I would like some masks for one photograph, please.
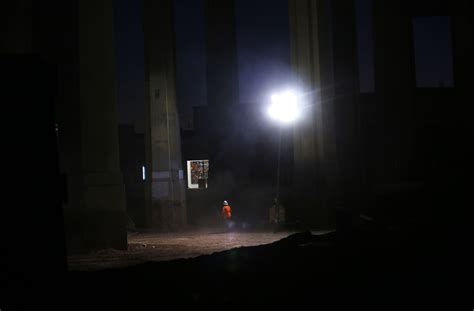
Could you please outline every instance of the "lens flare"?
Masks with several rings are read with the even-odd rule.
[[[284,92],[271,95],[271,99],[272,103],[268,109],[268,113],[271,118],[278,121],[282,123],[291,123],[295,121],[299,117],[300,111],[298,104],[298,98],[294,92],[290,91],[286,91]]]

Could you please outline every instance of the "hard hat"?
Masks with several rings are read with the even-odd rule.
[[[223,205],[228,205],[228,202],[227,201],[223,201]]]

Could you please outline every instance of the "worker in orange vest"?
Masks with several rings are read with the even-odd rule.
[[[223,205],[222,212],[223,218],[227,221],[229,221],[231,218],[231,207],[226,200],[225,202],[224,200]]]

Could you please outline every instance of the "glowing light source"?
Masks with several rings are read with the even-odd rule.
[[[288,90],[283,92],[274,94],[271,96],[271,100],[272,104],[269,106],[268,111],[269,116],[273,119],[286,124],[294,122],[300,115],[300,111],[298,103],[298,96],[292,91]]]

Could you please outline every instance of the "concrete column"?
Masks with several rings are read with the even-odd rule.
[[[308,207],[309,211],[302,211],[306,217],[304,221],[326,228],[329,224],[329,209],[331,198],[335,190],[335,163],[334,159],[335,145],[331,136],[333,125],[333,115],[332,108],[327,105],[327,99],[322,97],[322,67],[323,63],[321,53],[323,47],[320,44],[320,36],[325,34],[321,29],[321,11],[323,7],[321,1],[298,0],[289,2],[291,58],[294,86],[303,94],[302,103],[304,107],[303,118],[294,125],[294,188],[295,204]]]
[[[69,202],[65,209],[68,235],[68,247],[70,252],[81,252],[93,249],[112,248],[127,249],[124,188],[119,163],[118,138],[118,128],[116,108],[115,86],[112,0],[101,1],[83,0],[77,2],[77,7],[71,7],[72,21],[77,15],[77,28],[73,25],[72,30],[77,30],[77,55],[72,51],[71,60],[77,60],[77,67],[69,68],[66,63],[61,72],[63,76],[78,77],[64,82],[65,92],[62,104],[67,106],[77,115],[73,116],[64,109],[59,109],[65,114],[59,115],[60,129],[59,134],[63,143],[69,137],[72,141],[62,146],[63,164],[68,174],[69,192]]]
[[[452,181],[441,181],[441,185],[451,184],[455,190],[447,196],[449,204],[456,206],[454,211],[450,213],[450,217],[456,218],[457,226],[461,228],[469,228],[468,222],[472,222],[472,214],[464,207],[472,195],[471,181],[474,170],[474,162],[473,164],[474,152],[468,146],[474,139],[474,128],[472,120],[471,105],[473,96],[472,85],[472,74],[474,71],[474,3],[471,1],[460,1],[455,3],[455,13],[453,17],[453,41],[454,77],[455,95],[456,101],[451,113],[455,115],[452,122],[456,124],[450,125],[450,142],[446,143],[449,147],[443,146],[448,152],[452,154],[449,166],[450,174],[455,176]],[[443,205],[440,213],[445,218],[445,209]],[[448,124],[448,119],[443,121]],[[467,234],[464,236],[471,236]]]
[[[149,225],[164,230],[173,230],[181,228],[186,224],[185,194],[183,165],[181,155],[180,131],[176,100],[174,44],[174,35],[173,2],[169,0],[144,0],[144,7],[145,71],[146,75],[145,80],[145,137],[147,172],[148,177],[145,194],[147,198],[148,213],[151,217]]]
[[[413,59],[414,52],[413,45],[411,12],[409,10],[411,1],[388,1],[374,0],[374,13],[375,81],[376,101],[380,103],[380,115],[382,122],[382,128],[380,129],[383,134],[378,142],[380,153],[380,158],[385,159],[382,165],[384,181],[379,179],[379,183],[397,183],[402,181],[404,172],[407,168],[412,157],[413,135],[415,131],[413,117],[413,92],[416,86]]]
[[[320,158],[319,163],[321,185],[319,193],[323,199],[323,205],[330,209],[332,209],[340,203],[340,195],[341,191],[339,185],[340,181],[338,163],[338,149],[336,139],[336,118],[335,101],[336,97],[335,86],[334,60],[333,49],[334,40],[332,21],[333,21],[332,12],[331,1],[317,1],[316,4],[318,21],[317,22],[319,45],[319,58],[320,84],[318,89],[320,101],[317,105],[316,120],[316,125],[318,129],[319,149]]]
[[[206,38],[207,74],[207,89],[208,105],[210,109],[217,110],[230,110],[232,106],[238,102],[238,80],[237,57],[237,51],[235,31],[235,12],[233,0],[222,1],[214,0],[205,0]]]
[[[459,1],[455,6],[452,28],[453,38],[454,77],[455,81],[456,95],[460,98],[468,98],[472,96],[472,84],[471,79],[474,68],[474,57],[472,56],[474,52],[474,31],[472,26],[474,19],[473,15],[474,5],[473,1]],[[468,108],[469,105],[464,105]]]
[[[59,293],[66,280],[67,267],[63,212],[61,198],[57,143],[54,122],[54,107],[57,96],[57,65],[47,61],[33,46],[34,38],[42,35],[37,31],[38,12],[32,8],[37,4],[30,0],[21,1],[1,1],[0,6],[0,78],[2,82],[0,100],[3,105],[2,135],[3,165],[2,173],[3,183],[1,216],[3,233],[2,250],[2,298],[0,303],[2,309],[34,309],[38,305],[48,305],[52,309],[59,308],[59,304],[48,298],[51,293]],[[32,254],[37,254],[33,261]]]
[[[2,40],[2,52],[21,54],[33,53],[45,64],[44,79],[41,83],[47,84],[53,94],[47,104],[55,104],[54,115],[59,155],[59,169],[67,181],[67,195],[63,203],[65,222],[67,248],[70,253],[86,252],[94,249],[111,248],[125,249],[127,245],[124,190],[119,163],[115,86],[112,0],[100,1],[85,0],[77,1],[47,1],[39,3],[23,0],[16,4],[10,3],[2,4],[2,13],[12,13],[12,18],[7,18],[6,42]],[[57,199],[63,199],[63,194],[58,190]],[[48,77],[49,69],[52,73]]]
[[[333,85],[334,91],[332,103],[334,107],[336,125],[335,138],[338,150],[339,194],[339,201],[346,209],[356,209],[364,206],[364,197],[365,173],[362,160],[363,143],[361,129],[361,123],[362,117],[360,112],[358,70],[355,13],[354,1],[332,1],[332,5],[328,10],[331,17],[333,72]]]
[[[3,1],[0,5],[0,16],[1,20],[0,27],[0,52],[6,54],[31,54],[33,47],[33,9],[34,5],[32,0],[18,0],[16,1]]]
[[[298,1],[289,1],[291,44],[291,63],[293,71],[293,85],[305,96],[301,99],[304,110],[303,116],[294,126],[294,141],[295,181],[298,185],[298,189],[307,189],[303,192],[313,192],[315,188],[316,169],[317,161],[317,145],[315,111],[315,104],[320,102],[319,94],[315,91],[319,89],[320,82],[319,59],[317,24],[317,9],[314,2],[303,0]]]
[[[239,182],[240,164],[238,158],[242,153],[239,147],[238,127],[242,125],[237,118],[243,117],[238,112],[238,85],[237,52],[235,30],[235,16],[234,1],[205,0],[205,31],[207,66],[206,70],[208,111],[209,119],[207,126],[210,169],[206,201],[209,201],[207,214],[214,216],[224,198],[239,206],[243,184]]]

